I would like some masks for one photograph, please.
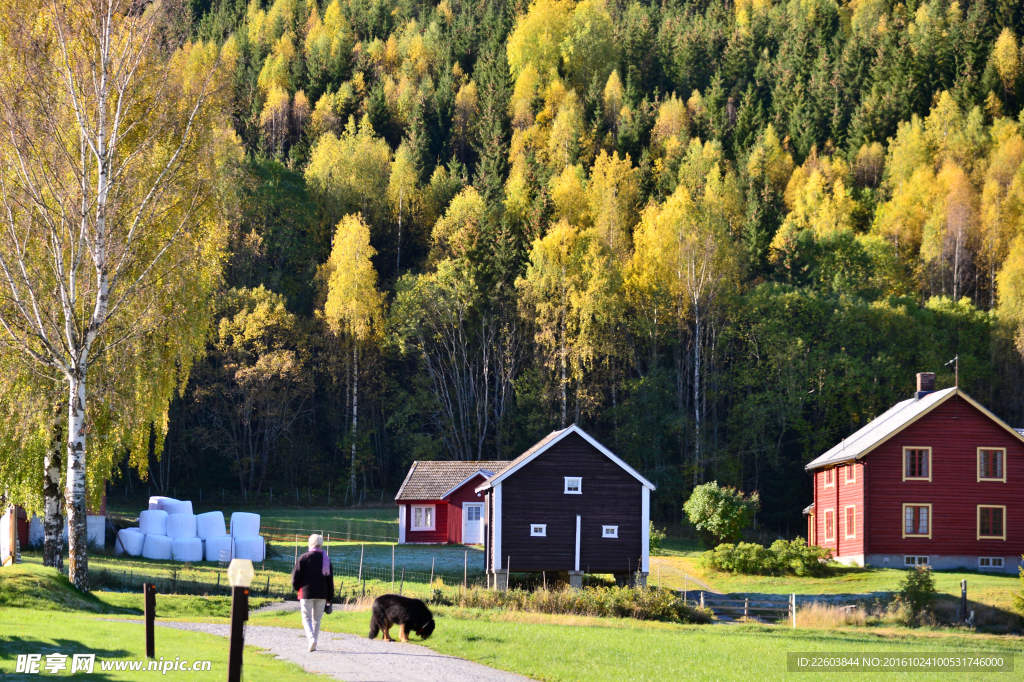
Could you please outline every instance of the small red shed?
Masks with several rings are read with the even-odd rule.
[[[484,502],[482,494],[476,492],[475,488],[508,465],[509,461],[414,461],[396,497],[399,509],[399,544],[484,544],[483,528]]]
[[[842,563],[897,568],[927,565],[937,569],[970,569],[1017,573],[1024,544],[1024,436],[956,387],[934,391],[934,373],[921,373],[914,397],[899,403],[805,466],[813,476],[813,503],[806,509],[809,543],[833,549],[833,556]]]

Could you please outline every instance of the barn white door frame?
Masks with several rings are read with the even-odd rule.
[[[580,572],[580,560],[581,538],[581,515],[577,514],[576,517],[575,553],[575,571]]]
[[[463,505],[463,517],[462,538],[463,544],[478,544],[482,542],[482,514],[483,504],[475,502],[465,502]]]

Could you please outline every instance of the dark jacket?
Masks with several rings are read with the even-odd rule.
[[[332,571],[329,567],[329,574],[325,576],[322,574],[323,560],[323,551],[310,551],[300,556],[297,561],[292,573],[292,584],[297,593],[299,599],[324,599],[331,601],[334,596],[334,587]]]

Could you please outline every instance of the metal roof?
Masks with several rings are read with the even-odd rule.
[[[957,389],[953,387],[930,393],[920,398],[913,398],[900,402],[834,446],[829,450],[806,465],[805,469],[809,471],[815,469],[860,458],[876,446],[937,406],[956,393]]]
[[[414,461],[403,483],[395,497],[396,501],[441,500],[470,479],[479,473],[487,477],[495,472],[505,468],[509,463],[508,461]]]
[[[1012,428],[983,406],[955,387],[929,393],[919,398],[913,398],[900,402],[806,465],[805,469],[809,471],[862,458],[877,446],[953,396],[957,396],[980,411],[1017,438],[1024,441],[1024,430]]]

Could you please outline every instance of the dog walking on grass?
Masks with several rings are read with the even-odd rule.
[[[369,639],[375,639],[379,631],[383,631],[383,640],[391,643],[390,630],[394,625],[399,625],[399,640],[404,643],[408,643],[408,634],[413,631],[424,640],[430,637],[435,628],[435,623],[431,612],[422,600],[388,594],[376,598],[373,604],[369,635]]]

